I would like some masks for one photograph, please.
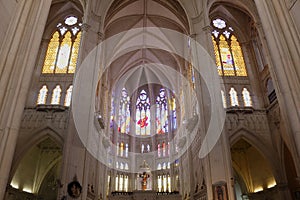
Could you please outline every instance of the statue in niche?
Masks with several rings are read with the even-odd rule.
[[[144,172],[138,176],[141,178],[142,178],[141,185],[141,187],[143,191],[147,190],[147,181],[150,176],[150,175],[145,172]]]
[[[73,181],[69,183],[68,186],[67,191],[70,197],[71,196],[73,198],[77,198],[81,195],[82,189],[82,187],[78,181]]]
[[[226,183],[222,182],[214,185],[213,184],[214,192],[214,200],[228,200],[227,189]]]

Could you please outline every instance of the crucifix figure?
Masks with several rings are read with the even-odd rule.
[[[141,173],[143,174],[139,174],[139,177],[142,178],[141,184],[143,192],[144,191],[147,189],[147,181],[150,176],[150,175],[145,172]]]

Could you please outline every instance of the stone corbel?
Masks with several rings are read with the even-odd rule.
[[[81,27],[82,29],[82,31],[87,32],[88,32],[91,27],[89,24],[85,23],[83,23]]]

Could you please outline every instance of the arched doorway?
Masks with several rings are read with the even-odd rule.
[[[47,137],[29,149],[24,155],[17,167],[10,184],[10,188],[8,190],[8,194],[22,199],[31,198],[41,198],[44,200],[53,200],[57,198],[57,192],[60,185],[59,179],[61,166],[62,148],[56,141],[49,137]]]
[[[269,163],[259,151],[253,146],[244,139],[241,139],[235,143],[231,148],[232,165],[235,172],[235,186],[236,198],[237,200],[252,199],[256,199],[263,196],[263,197],[272,198],[277,193],[273,189],[276,185],[275,178],[272,171],[272,168]]]

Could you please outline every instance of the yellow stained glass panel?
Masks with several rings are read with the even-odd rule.
[[[71,58],[69,66],[68,73],[75,73],[76,67],[78,56],[79,49],[81,37],[81,32],[78,33],[73,45],[72,50]]]
[[[214,51],[216,62],[218,73],[221,77],[223,75],[222,70],[221,62],[220,60],[220,56],[217,44],[213,36],[212,37],[213,44],[214,48]]]
[[[65,35],[65,36],[61,44],[59,52],[57,59],[55,71],[55,73],[67,73],[67,70],[70,56],[72,43],[71,34],[71,33],[69,30]]]
[[[226,40],[224,35],[221,35],[220,37],[219,46],[221,55],[222,63],[224,74],[224,76],[234,76],[235,74],[234,68],[233,66],[233,62],[229,47],[228,42]]]
[[[46,55],[42,71],[43,74],[52,73],[54,72],[56,59],[59,45],[59,34],[57,30],[53,35],[51,40],[50,41],[48,46]]]
[[[231,40],[231,47],[234,60],[236,71],[236,75],[239,76],[247,76],[247,73],[246,68],[242,51],[241,47],[237,39],[234,35],[232,35]]]

